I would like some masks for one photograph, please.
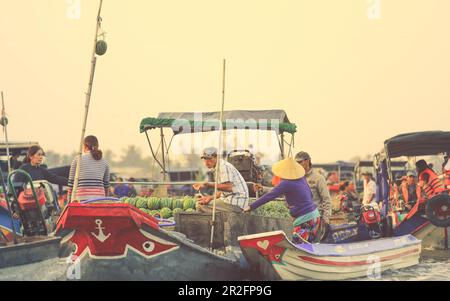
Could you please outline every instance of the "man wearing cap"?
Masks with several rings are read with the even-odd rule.
[[[216,210],[221,211],[239,213],[248,205],[249,195],[247,184],[237,169],[231,164],[224,160],[220,160],[220,164],[217,188],[219,192],[217,197],[222,196],[216,200]],[[218,160],[216,147],[205,148],[201,157],[206,167],[211,170],[215,170]],[[212,212],[213,208],[212,200],[215,198],[211,195],[206,195],[201,197],[198,203],[198,210],[205,212]],[[207,182],[205,183],[198,183],[193,185],[194,189],[199,190],[203,188],[214,189],[214,184]]]
[[[421,197],[421,190],[417,184],[416,182],[416,178],[414,172],[410,171],[407,172],[406,181],[402,181],[401,188],[401,192],[405,203],[405,207],[410,210]]]
[[[364,178],[364,188],[362,205],[367,205],[376,203],[376,193],[377,187],[375,181],[373,180],[373,176],[371,172],[366,172],[362,174]]]
[[[318,208],[320,214],[322,218],[322,223],[328,224],[331,216],[331,198],[325,177],[319,173],[319,172],[312,168],[312,164],[310,155],[306,152],[303,151],[296,154],[295,160],[301,165],[302,165],[306,172],[305,176],[309,186],[312,192],[313,199]]]

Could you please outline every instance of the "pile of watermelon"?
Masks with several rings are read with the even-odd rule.
[[[174,215],[183,212],[196,212],[196,201],[194,197],[186,196],[182,198],[169,198],[147,197],[135,197],[133,198],[125,197],[121,199],[122,203],[125,203],[135,207],[148,214],[155,217],[167,219],[174,217]]]
[[[288,207],[287,207],[285,202],[279,201],[271,201],[253,211],[252,214],[260,216],[276,218],[291,218]]]

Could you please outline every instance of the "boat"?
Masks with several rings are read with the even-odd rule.
[[[410,235],[344,244],[312,244],[306,243],[294,245],[282,230],[239,237],[239,244],[244,255],[252,269],[262,275],[263,279],[270,280],[305,280],[309,279],[324,280],[342,280],[363,277],[370,277],[384,271],[408,267],[418,264],[421,250],[421,241]]]
[[[59,219],[55,234],[62,238],[61,244],[67,253],[61,256],[69,256],[74,264],[79,265],[80,271],[79,280],[93,280],[162,281],[193,281],[238,280],[243,279],[245,275],[238,258],[230,258],[216,254],[191,242],[182,235],[162,229],[155,218],[127,204],[119,203],[72,203],[68,205]]]

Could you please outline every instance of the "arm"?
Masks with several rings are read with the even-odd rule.
[[[319,211],[323,212],[323,216],[322,217],[325,222],[328,223],[332,213],[331,198],[327,185],[325,178],[321,177],[317,184],[317,188],[320,196],[321,198],[320,209]]]
[[[75,174],[77,162],[77,158],[75,158],[72,162],[69,174],[68,185],[69,189],[68,190],[68,202],[72,201],[71,200],[71,198],[74,182]]]
[[[285,185],[282,184],[287,182],[281,182],[279,185],[274,188],[269,192],[257,200],[252,204],[250,206],[252,210],[253,210],[263,205],[268,202],[273,200],[282,195],[285,193]]]
[[[107,196],[109,195],[110,179],[110,171],[109,164],[107,164],[106,167],[104,176],[103,181],[105,192],[105,196]]]
[[[217,188],[218,190],[228,192],[232,192],[232,190],[233,186],[231,182],[227,182],[225,183],[218,183]],[[205,183],[205,187],[207,187],[214,188],[215,184],[213,183]]]
[[[64,177],[59,176],[50,172],[46,169],[44,167],[43,171],[45,178],[45,179],[51,183],[63,186],[68,186],[68,179]]]

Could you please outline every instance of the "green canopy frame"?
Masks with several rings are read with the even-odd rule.
[[[170,148],[173,139],[175,135],[184,134],[191,134],[195,133],[216,131],[220,129],[220,121],[219,116],[220,112],[200,112],[196,113],[190,112],[172,112],[170,113],[160,113],[157,118],[149,117],[142,120],[139,127],[140,133],[145,133],[150,148],[151,154],[162,170],[165,181],[166,178],[168,162],[166,154]],[[289,121],[284,110],[261,110],[257,111],[239,110],[234,111],[224,111],[223,130],[230,130],[234,129],[275,131],[277,134],[281,157],[285,159],[285,153],[286,145],[289,146],[289,155],[291,155],[294,144],[294,135],[297,131],[297,126]],[[159,159],[150,140],[149,130],[160,129],[161,160]],[[165,143],[164,128],[171,128],[173,133],[169,145]],[[291,138],[289,142],[285,140],[285,133],[291,134]]]

